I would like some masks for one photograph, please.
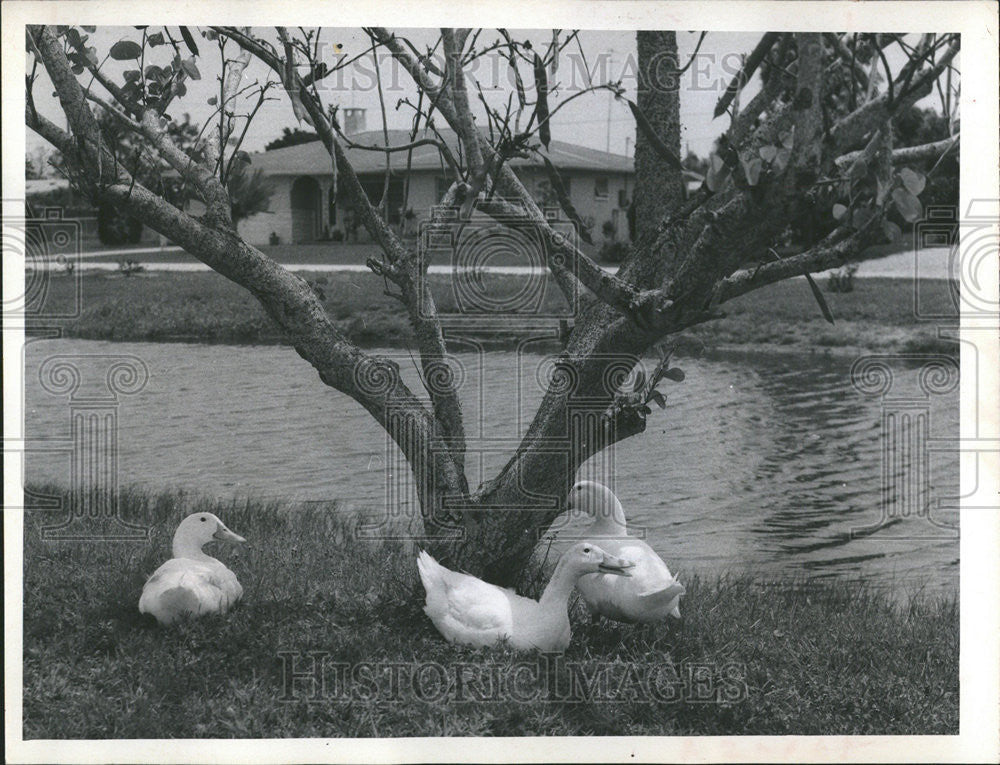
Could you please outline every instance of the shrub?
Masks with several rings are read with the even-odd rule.
[[[600,254],[600,258],[606,262],[615,263],[621,263],[629,251],[629,245],[623,242],[607,242],[601,247]]]
[[[836,293],[849,293],[853,291],[853,281],[854,275],[858,269],[857,264],[846,264],[836,271],[829,274],[827,285],[829,291]]]
[[[140,241],[143,228],[142,222],[135,218],[123,214],[114,206],[105,204],[98,207],[97,218],[98,238],[103,244],[111,246],[125,244],[134,244]]]

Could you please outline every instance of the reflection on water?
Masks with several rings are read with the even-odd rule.
[[[930,494],[919,498],[919,512],[882,517],[881,400],[860,394],[849,382],[850,360],[760,356],[725,360],[679,360],[687,380],[660,385],[669,398],[667,411],[655,410],[646,433],[616,446],[613,482],[631,522],[681,575],[750,571],[767,579],[861,577],[903,589],[958,587],[957,510],[958,458],[954,450],[933,451],[929,458]],[[371,513],[384,505],[387,480],[398,461],[386,453],[386,438],[360,407],[321,383],[314,371],[291,350],[275,347],[111,343],[75,340],[47,340],[30,343],[26,359],[26,431],[29,437],[64,438],[69,435],[68,400],[43,390],[37,381],[39,364],[53,354],[134,354],[146,363],[151,379],[139,394],[121,398],[119,482],[157,488],[183,487],[218,496],[278,497],[292,501],[340,499],[345,507]],[[486,437],[493,446],[469,457],[470,484],[496,473],[542,397],[536,370],[543,357],[496,351],[482,358],[465,354],[463,395],[471,444]],[[893,397],[926,402],[930,441],[958,435],[958,392],[926,396],[919,385],[917,369],[894,365]],[[33,454],[28,459],[26,480],[69,483],[69,457]],[[406,351],[389,351],[413,387],[420,389],[412,359]],[[578,518],[560,524],[564,540],[582,526]]]

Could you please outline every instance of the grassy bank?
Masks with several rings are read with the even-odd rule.
[[[914,314],[914,284],[906,279],[857,279],[853,293],[824,293],[837,322],[832,326],[824,320],[804,280],[791,280],[767,287],[726,304],[727,318],[699,326],[681,335],[682,349],[691,352],[719,349],[757,349],[761,347],[811,353],[872,351],[957,353],[957,343],[937,339],[937,322],[918,319]],[[250,294],[215,273],[152,272],[126,277],[112,273],[83,273],[80,316],[60,322],[66,336],[119,341],[167,341],[268,344],[282,341],[274,324]],[[350,339],[364,346],[398,347],[410,343],[411,329],[399,301],[384,294],[384,282],[369,273],[303,273],[320,294],[330,316]],[[920,284],[922,312],[947,315],[952,305],[947,282],[925,281]],[[46,303],[48,312],[63,313],[74,304],[75,278],[62,275],[51,278]],[[444,313],[456,312],[456,293],[448,276],[430,276],[439,309]],[[486,275],[497,293],[515,294],[525,277]],[[564,313],[568,307],[549,281],[541,310]],[[500,344],[511,344],[524,335],[498,334],[486,338]]]
[[[956,734],[958,730],[958,600],[936,601],[918,597],[901,607],[874,588],[862,585],[768,585],[742,578],[690,582],[680,622],[637,627],[590,623],[581,605],[573,605],[574,641],[561,661],[503,650],[474,650],[446,645],[421,611],[422,595],[411,551],[401,545],[358,540],[334,506],[288,507],[250,502],[214,503],[180,493],[153,495],[127,490],[122,497],[123,516],[153,528],[150,543],[41,542],[40,527],[60,520],[57,511],[29,511],[26,518],[24,609],[24,737],[226,737],[483,735],[802,734]],[[195,510],[211,510],[251,542],[243,552],[226,547],[217,553],[238,575],[246,590],[243,604],[232,613],[164,631],[137,613],[136,605],[145,577],[165,558],[177,520]],[[321,690],[309,676],[288,682],[287,668],[304,674],[317,667],[326,682]]]

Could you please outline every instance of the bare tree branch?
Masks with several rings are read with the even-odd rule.
[[[453,126],[463,142],[473,179],[484,178],[487,171],[477,127],[469,103],[464,73],[462,67],[462,47],[469,30],[465,30],[465,36],[461,35],[461,31],[444,28],[441,32],[445,57],[445,75],[442,85],[442,91],[450,94],[456,115],[456,120]]]
[[[839,120],[833,127],[831,134],[835,149],[842,154],[863,143],[867,136],[894,115],[911,106],[926,95],[931,92],[934,82],[949,65],[960,50],[960,41],[955,37],[934,64],[920,71],[910,78],[906,66],[897,79],[896,83],[899,93],[894,104],[890,102],[888,94],[883,94],[869,101]],[[904,83],[909,78],[911,83],[904,89]]]
[[[434,379],[436,384],[428,387],[437,422],[461,473],[464,462],[465,440],[460,401],[454,385],[442,371],[448,355],[433,299],[415,253],[407,249],[369,200],[323,110],[314,95],[296,74],[291,86],[296,87],[303,106],[308,112],[318,133],[340,174],[341,185],[362,223],[386,255],[390,268],[382,271],[400,286],[411,323],[414,329],[425,379]],[[281,76],[287,64],[275,53],[256,41],[248,33],[230,28],[218,28],[219,32],[228,36]],[[464,485],[464,473],[458,485]]]
[[[846,233],[842,230],[838,230],[826,240],[802,253],[754,268],[739,271],[719,282],[717,288],[718,303],[722,303],[770,284],[787,279],[840,266],[855,259],[875,237],[870,229]]]
[[[891,158],[893,164],[900,164],[910,162],[919,162],[935,158],[943,154],[957,144],[961,136],[957,132],[955,135],[936,141],[910,147],[905,147],[893,150]],[[858,150],[841,156],[835,159],[836,166],[842,169],[846,168],[864,154],[863,150]]]

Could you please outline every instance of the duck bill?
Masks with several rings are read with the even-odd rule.
[[[614,557],[606,555],[598,567],[601,573],[630,577],[631,575],[629,569],[634,568],[634,563],[621,558]]]
[[[220,525],[213,535],[213,539],[221,541],[227,541],[235,543],[246,543],[246,540],[220,524]]]

